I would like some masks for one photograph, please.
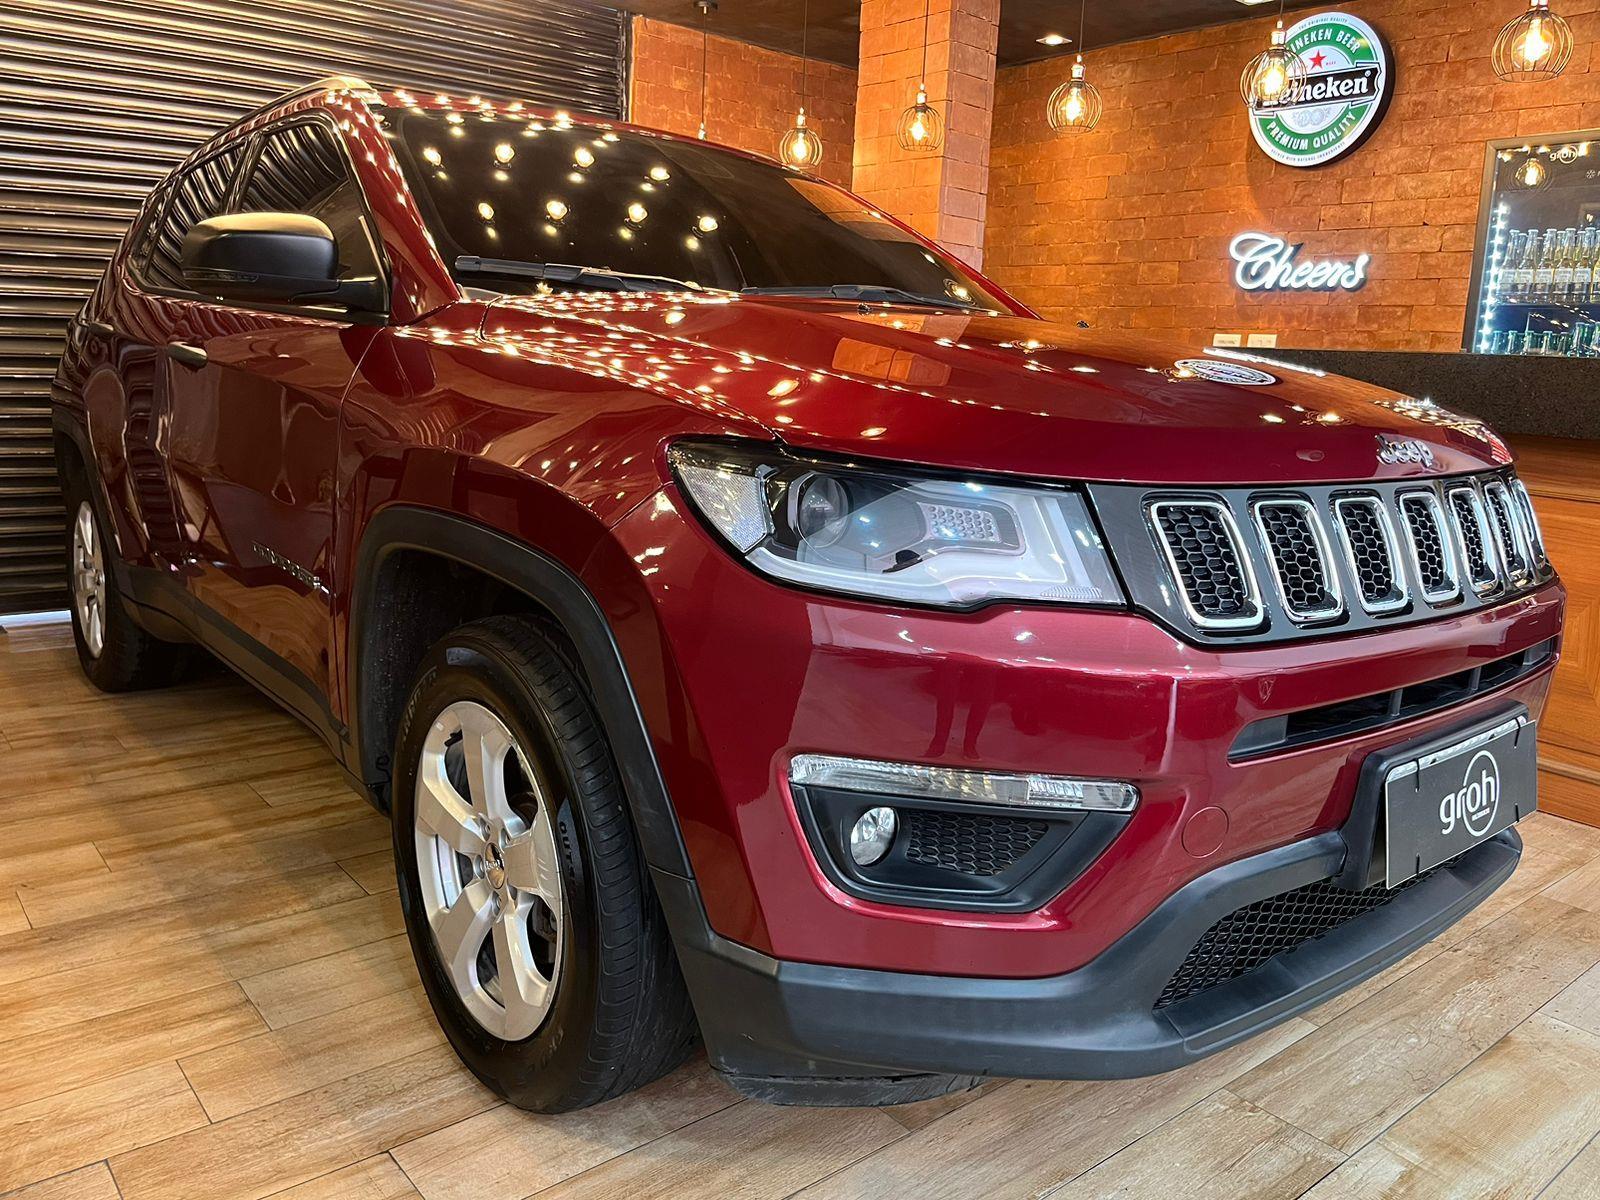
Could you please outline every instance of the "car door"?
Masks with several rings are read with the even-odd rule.
[[[197,299],[188,304],[174,341],[167,347],[172,419],[167,458],[178,515],[189,550],[186,579],[199,619],[213,626],[213,648],[316,723],[328,720],[334,672],[330,662],[330,571],[334,550],[335,475],[340,404],[372,330],[345,313],[312,307],[246,307],[237,302]],[[335,126],[322,114],[305,114],[259,133],[245,166],[232,211],[304,213],[322,219],[337,236],[343,276],[382,275],[370,220]]]

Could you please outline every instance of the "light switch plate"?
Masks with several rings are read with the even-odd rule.
[[[1242,335],[1238,333],[1215,333],[1212,345],[1218,347],[1240,347],[1242,343]]]
[[[1248,335],[1247,346],[1253,348],[1276,348],[1278,340],[1278,335],[1274,333],[1252,333]]]

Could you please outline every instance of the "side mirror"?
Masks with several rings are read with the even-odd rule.
[[[324,304],[375,312],[383,306],[378,280],[369,278],[340,281],[337,243],[326,223],[304,214],[267,212],[219,216],[198,222],[187,232],[181,250],[181,267],[186,283],[196,291],[228,299],[263,302]]]

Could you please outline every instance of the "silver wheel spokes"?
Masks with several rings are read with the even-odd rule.
[[[86,647],[91,657],[98,658],[104,649],[107,593],[103,556],[91,504],[86,500],[80,503],[73,523],[71,584],[78,623]]]
[[[508,728],[489,708],[462,700],[445,708],[435,719],[423,746],[416,784],[415,842],[424,908],[441,959],[462,1002],[487,1032],[508,1041],[523,1040],[536,1032],[553,1002],[560,961],[563,893],[550,809],[524,754]]]

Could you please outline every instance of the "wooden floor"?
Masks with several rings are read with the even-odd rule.
[[[385,825],[350,792],[310,735],[226,677],[164,693],[107,699],[82,683],[62,626],[0,633],[0,747],[6,766],[0,810],[0,1193],[37,1200],[222,1200],[276,1196],[301,1200],[494,1200],[524,1197],[1051,1197],[1056,1200],[1109,1197],[1487,1197],[1600,1198],[1600,831],[1543,815],[1525,826],[1530,849],[1516,877],[1461,927],[1372,983],[1253,1042],[1175,1075],[1117,1084],[998,1082],[965,1096],[889,1112],[782,1109],[739,1100],[698,1061],[639,1094],[587,1112],[542,1119],[501,1106],[455,1063],[421,998],[396,909]]]

